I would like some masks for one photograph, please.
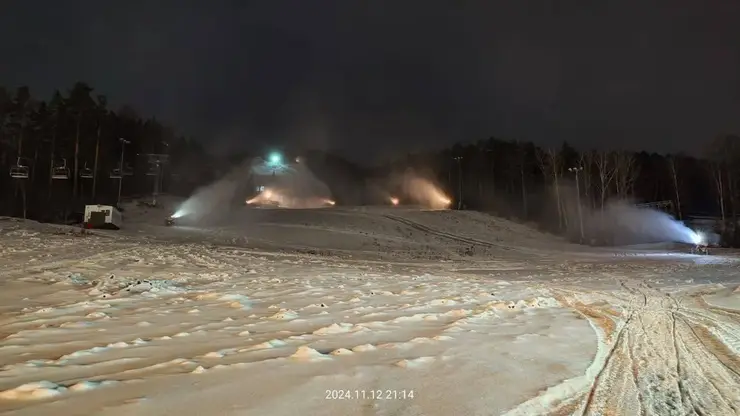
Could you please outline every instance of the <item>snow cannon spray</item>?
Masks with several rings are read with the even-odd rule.
[[[696,245],[704,245],[706,240],[705,236],[701,233],[693,230],[676,220],[672,220],[673,224],[672,230],[671,230],[674,235],[674,240],[682,243]]]
[[[174,225],[176,221],[175,220],[185,215],[185,211],[181,208],[182,209],[178,209],[175,213],[166,218],[165,223],[166,226],[170,226]]]
[[[694,245],[692,248],[692,254],[709,254],[708,245],[709,247],[709,236],[705,233],[700,231],[696,231],[693,241]]]
[[[669,230],[673,236],[674,241],[688,244],[692,246],[691,250],[692,254],[709,254],[708,247],[710,242],[707,233],[700,231],[694,230],[688,227],[681,222],[674,219],[667,215],[663,214],[670,222],[670,226]]]
[[[667,213],[649,208],[636,206],[624,203],[615,203],[610,206],[606,213],[608,217],[604,222],[605,226],[617,235],[625,235],[637,237],[641,240],[684,243],[691,246],[708,245],[707,236],[690,228]]]
[[[673,230],[675,236],[674,241],[692,245],[692,253],[708,254],[708,247],[709,243],[707,234],[701,231],[693,230],[682,223],[673,219],[671,219],[674,225]]]

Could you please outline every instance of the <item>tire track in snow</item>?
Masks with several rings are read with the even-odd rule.
[[[510,251],[515,251],[511,247],[499,245],[489,242],[446,232],[432,228],[412,220],[389,214],[385,214],[384,217],[391,220],[402,224],[422,232],[446,239],[465,244],[483,246],[483,247],[499,249]]]
[[[717,378],[723,381],[723,385],[740,385],[740,379],[737,379],[738,363],[726,363],[726,354],[716,354],[708,344],[718,342],[706,328],[707,322],[696,326],[708,334],[704,336],[699,335],[697,329],[689,324],[683,316],[692,312],[682,307],[679,300],[643,284],[641,288],[634,288],[636,295],[645,297],[647,305],[634,311],[639,320],[625,323],[626,339],[635,332],[638,321],[645,338],[632,349],[633,355],[642,358],[637,377],[646,383],[643,389],[648,413],[661,414],[688,414],[693,415],[736,414],[740,400],[740,391],[736,388],[724,389],[711,379]],[[621,413],[623,408],[613,403],[628,402],[629,398],[641,392],[628,389],[612,380],[605,389],[598,389],[604,382],[603,378],[597,378],[594,382],[595,393],[585,407],[583,414],[600,414]],[[622,358],[618,356],[605,364],[605,372],[613,378],[624,377]],[[737,332],[739,328],[735,326],[732,331]],[[623,400],[614,400],[615,395]],[[699,377],[703,373],[707,377]],[[636,348],[642,343],[642,348]]]
[[[589,415],[723,415],[740,415],[740,359],[722,339],[740,339],[740,323],[736,317],[737,311],[716,309],[707,305],[699,295],[676,297],[644,284],[630,284],[622,281],[622,287],[631,297],[626,303],[621,294],[589,293],[590,304],[579,299],[587,295],[574,292],[564,294],[563,304],[569,306],[589,320],[599,336],[601,353],[594,359],[597,369],[590,368],[583,377],[581,390],[553,387],[545,394],[532,399],[509,412],[510,415],[527,414],[527,410],[545,407],[549,403],[559,404],[559,408],[552,405],[550,414],[557,415],[572,407],[573,401],[581,401],[581,406],[572,414]],[[615,314],[612,308],[619,305],[625,309],[622,315]],[[566,380],[562,385],[575,385],[574,380]]]
[[[593,394],[584,409],[583,415],[621,413],[624,408],[615,404],[627,404],[631,398],[644,393],[647,413],[666,414],[711,415],[716,414],[736,414],[740,401],[740,391],[736,388],[724,388],[711,380],[715,378],[723,381],[723,385],[740,385],[740,381],[737,377],[738,363],[726,363],[725,354],[716,354],[706,342],[716,342],[703,323],[700,327],[707,332],[707,336],[699,336],[696,328],[687,322],[684,316],[692,313],[682,307],[679,300],[644,284],[634,289],[636,295],[646,299],[646,305],[632,312],[640,319],[625,322],[625,339],[633,334],[640,335],[636,331],[638,321],[645,337],[631,348],[632,355],[643,361],[638,367],[637,378],[645,383],[641,393],[638,388],[632,389],[625,383],[617,383],[615,379],[626,378],[623,368],[625,359],[618,355],[605,363],[605,370],[609,384],[603,388],[599,388],[604,382],[603,378],[598,378],[594,381]],[[733,326],[732,331],[737,332],[740,328]],[[623,342],[621,337],[616,342]],[[624,414],[635,414],[630,411]],[[698,377],[703,373],[706,377]]]
[[[684,321],[680,318],[676,321],[687,330],[677,333],[686,352],[686,359],[687,374],[685,380],[699,380],[707,387],[702,394],[695,394],[691,389],[687,388],[696,403],[689,414],[705,415],[722,414],[738,414],[738,391],[722,387],[728,380],[718,382],[716,377],[724,378],[721,369],[716,369],[716,364],[708,368],[705,363],[714,361],[717,356],[706,349],[702,341]],[[721,408],[733,410],[732,412],[716,413],[712,411],[705,411],[706,408],[715,409]],[[737,385],[738,381],[729,381]],[[687,339],[687,333],[692,334]]]

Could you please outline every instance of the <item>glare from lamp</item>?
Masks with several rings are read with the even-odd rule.
[[[693,243],[698,246],[702,246],[707,245],[707,240],[706,235],[702,232],[694,232],[694,233],[693,237],[692,235]]]
[[[276,165],[280,164],[282,160],[282,156],[278,153],[276,152],[269,155],[269,162],[274,165]]]

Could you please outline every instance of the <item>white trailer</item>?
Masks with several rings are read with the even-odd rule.
[[[122,216],[120,212],[116,207],[108,205],[86,205],[83,224],[85,228],[120,229],[122,222]]]

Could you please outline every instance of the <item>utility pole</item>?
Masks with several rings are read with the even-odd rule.
[[[118,138],[121,143],[121,156],[119,166],[119,182],[118,187],[117,206],[120,210],[120,204],[122,188],[122,182],[124,174],[123,173],[124,157],[125,149],[125,145],[130,144],[130,142],[122,138]]]
[[[150,168],[149,173],[148,171],[147,176],[154,176],[153,185],[152,204],[151,202],[152,207],[157,205],[157,197],[160,192],[160,188],[162,177],[162,166],[169,160],[169,156],[166,154],[145,154],[146,158],[147,157]]]
[[[462,209],[462,200],[463,202],[462,187],[463,183],[462,176],[462,169],[461,164],[462,156],[457,156],[452,158],[457,161],[458,167],[458,205],[457,209],[460,210]]]
[[[152,198],[153,196],[152,205],[152,206],[156,206],[157,204],[157,197],[159,193],[160,188],[161,168],[161,164],[159,160],[158,159],[155,163],[155,170],[156,174],[154,182],[154,188]]]
[[[581,203],[580,195],[579,174],[583,169],[583,167],[572,167],[567,170],[575,174],[577,195],[577,207],[579,219],[581,244],[585,241],[582,210]]]

